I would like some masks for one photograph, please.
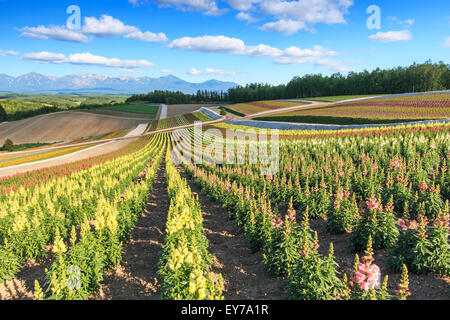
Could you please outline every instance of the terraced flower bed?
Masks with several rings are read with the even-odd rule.
[[[227,106],[226,109],[231,110],[239,114],[249,115],[265,111],[274,110],[278,110],[276,109],[291,107],[304,105],[299,102],[292,102],[284,101],[272,100],[270,101],[262,101],[243,103],[232,105]]]
[[[152,121],[149,125],[146,131],[149,132],[166,129],[192,124],[197,121],[201,121],[203,122],[213,120],[210,117],[200,112],[194,112],[167,118],[158,120],[156,121]]]
[[[338,104],[279,114],[275,116],[257,118],[256,120],[304,123],[329,124],[349,125],[354,124],[392,123],[408,121],[413,121],[429,119],[445,119],[450,118],[450,94],[427,94],[423,95],[397,96],[347,103]]]

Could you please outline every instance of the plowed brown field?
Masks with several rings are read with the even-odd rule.
[[[8,138],[16,144],[39,142],[53,142],[66,141],[84,137],[96,136],[119,130],[128,128],[133,129],[138,125],[143,123],[142,119],[136,118],[129,118],[95,114],[82,112],[69,111],[49,114],[3,124],[0,127],[0,144]]]

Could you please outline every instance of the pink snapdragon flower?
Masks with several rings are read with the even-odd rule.
[[[283,225],[283,221],[281,217],[279,215],[278,217],[274,217],[271,222],[271,223],[274,227],[278,229]]]
[[[378,210],[376,209],[382,210],[382,206],[375,197],[376,196],[371,196],[371,197],[367,202],[366,200],[366,205],[369,210],[373,209],[374,210]]]
[[[379,267],[375,264],[363,263],[358,263],[358,269],[354,276],[352,280],[364,291],[368,291],[372,289],[379,289],[381,282],[381,272]]]

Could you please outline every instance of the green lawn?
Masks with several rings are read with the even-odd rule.
[[[113,111],[124,112],[142,114],[147,114],[154,115],[158,114],[159,106],[143,104],[124,104],[122,105],[106,106],[100,109]]]

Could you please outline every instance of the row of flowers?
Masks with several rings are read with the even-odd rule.
[[[237,157],[235,165],[215,165],[212,159],[205,159],[200,168],[223,179],[230,186],[235,183],[264,194],[276,205],[282,205],[292,199],[295,208],[304,211],[308,208],[310,217],[317,219],[325,219],[328,231],[335,233],[352,232],[349,245],[356,252],[363,251],[369,238],[373,238],[374,249],[388,248],[389,264],[392,269],[400,271],[404,263],[413,272],[431,272],[448,275],[450,268],[450,247],[448,242],[449,190],[450,177],[447,168],[447,160],[449,152],[449,135],[447,131],[421,131],[415,132],[403,132],[394,136],[375,136],[370,139],[361,137],[313,139],[282,142],[280,149],[280,171],[274,176],[260,176],[260,165],[238,165],[248,160],[248,153]],[[419,231],[420,220],[430,221]],[[183,145],[183,152],[188,154],[192,152],[188,146]]]
[[[216,282],[211,271],[211,256],[208,250],[208,241],[204,233],[202,212],[198,200],[192,196],[190,189],[187,185],[186,180],[182,179],[172,161],[170,145],[168,147],[166,157],[166,174],[170,204],[166,226],[166,234],[163,247],[163,253],[160,259],[158,272],[162,285],[161,290],[163,299],[186,300],[218,300],[223,299],[222,292],[223,286],[221,274]]]
[[[91,221],[96,219],[99,203],[113,203],[122,195],[144,169],[147,164],[158,155],[166,139],[161,135],[155,137],[140,150],[134,153],[120,157],[58,179],[52,179],[31,189],[20,188],[9,193],[7,197],[0,197],[0,280],[13,278],[22,265],[29,259],[41,259],[48,255],[47,246],[56,240],[58,233],[62,239],[66,239],[72,227],[78,227],[87,220]]]
[[[78,172],[106,162],[112,160],[131,154],[143,148],[149,142],[150,136],[140,138],[136,141],[131,143],[120,149],[106,154],[62,165],[35,170],[1,178],[0,179],[0,198],[5,197],[12,191],[16,191],[22,188],[27,189],[32,189],[44,183],[62,178]]]
[[[278,213],[277,207],[272,208],[271,203],[266,194],[255,192],[254,188],[223,179],[192,164],[184,166],[186,170],[197,184],[206,192],[211,199],[220,203],[228,210],[231,219],[235,219],[247,236],[250,244],[254,250],[262,250],[264,263],[268,271],[275,276],[286,276],[289,282],[288,290],[292,298],[309,300],[332,299],[340,300],[397,299],[405,299],[409,293],[408,286],[407,267],[403,266],[402,280],[395,295],[388,294],[386,276],[381,285],[379,268],[373,262],[372,239],[368,239],[366,253],[362,261],[356,255],[354,272],[348,279],[346,274],[341,279],[337,270],[337,264],[334,257],[333,245],[331,243],[328,256],[322,256],[318,251],[319,246],[317,234],[309,226],[309,207],[298,218],[292,200],[284,217]]]
[[[161,136],[153,142],[156,148],[149,150],[152,162],[148,167],[144,161],[144,169],[140,166],[145,174],[144,179],[136,180],[137,176],[127,184],[123,193],[115,193],[114,197],[110,198],[100,195],[92,218],[83,213],[82,222],[79,227],[72,226],[69,239],[65,240],[60,234],[60,230],[56,229],[52,251],[55,255],[50,269],[46,271],[47,281],[47,287],[45,293],[41,288],[39,282],[35,282],[35,299],[74,300],[85,299],[92,293],[99,289],[106,270],[119,265],[122,258],[122,252],[123,242],[129,239],[129,235],[133,227],[139,218],[147,202],[149,192],[151,191],[156,173],[161,161],[166,141],[165,137]],[[144,150],[149,153],[148,149]]]

